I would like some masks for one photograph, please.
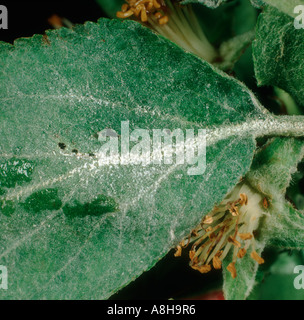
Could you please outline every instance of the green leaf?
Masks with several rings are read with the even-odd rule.
[[[220,202],[227,193],[249,169],[255,147],[255,136],[274,132],[289,133],[275,122],[257,102],[252,94],[239,82],[216,70],[207,63],[190,54],[135,22],[101,19],[97,24],[89,22],[71,29],[48,30],[45,36],[36,35],[32,38],[16,40],[14,46],[1,42],[0,97],[1,106],[0,127],[1,191],[0,264],[7,266],[9,275],[9,290],[0,292],[2,298],[53,299],[66,298],[81,299],[106,298],[150,268],[186,235],[216,203]],[[121,121],[130,120],[130,130],[139,128],[151,130],[155,128],[207,129],[207,169],[203,175],[191,176],[187,175],[188,165],[105,165],[99,157],[101,143],[96,137],[101,130],[108,128],[120,133]]]
[[[301,109],[296,103],[294,99],[285,91],[276,87],[274,89],[275,94],[280,101],[282,101],[282,103],[284,106],[288,115],[301,115],[302,113]]]
[[[294,28],[294,19],[281,12],[275,8],[267,7],[263,13],[259,16],[256,33],[256,39],[253,43],[253,50],[255,70],[257,80],[259,86],[268,85],[276,86],[290,93],[299,105],[303,107],[304,95],[304,70],[303,66],[304,56],[304,30]]]
[[[304,249],[304,241],[303,237],[304,227],[304,216],[303,212],[296,210],[291,204],[286,202],[281,209],[281,213],[277,213],[277,215],[272,218],[268,218],[267,229],[269,230],[267,236],[270,240],[272,245],[283,248],[298,249]]]
[[[193,8],[205,30],[206,34],[213,43],[216,37],[217,43],[221,43],[222,41],[250,31],[255,27],[258,13],[256,9],[251,5],[250,0],[235,0],[231,1],[223,0],[218,1],[210,0],[192,1],[188,0],[187,2],[183,1],[182,4],[193,4]],[[223,39],[219,39],[220,35]],[[204,4],[203,6],[199,4]]]
[[[125,1],[123,0],[96,0],[96,1],[101,7],[108,16],[108,17],[113,18],[117,17],[116,16],[116,12],[121,10],[121,7],[124,2],[125,4]]]
[[[290,184],[293,175],[297,170],[298,163],[303,159],[304,153],[304,141],[299,139],[281,138],[276,138],[268,143],[259,151],[255,157],[249,173],[246,175],[246,179],[252,186],[266,197],[269,207],[267,209],[268,213],[265,218],[264,228],[262,237],[272,244],[284,247],[304,248],[304,244],[302,235],[304,227],[304,218],[302,214],[294,208],[290,203],[285,200],[286,189]]]
[[[254,31],[250,31],[246,33],[235,37],[223,43],[222,44],[219,49],[220,56],[222,57],[223,61],[214,65],[218,66],[220,69],[225,70],[231,70],[244,52],[249,46],[254,39],[255,36]]]
[[[304,159],[299,163],[298,167],[298,171],[292,176],[292,182],[290,186],[288,188],[286,192],[286,198],[290,200],[295,206],[298,210],[304,210],[304,195],[302,191],[303,187],[304,175]]]
[[[271,140],[258,151],[255,157],[250,170],[246,177],[249,183],[257,189],[258,191],[271,198],[279,198],[284,197],[288,186],[290,185],[292,174],[296,172],[298,163],[300,162],[304,155],[304,143],[302,139],[280,138],[276,138]]]
[[[231,70],[234,65],[240,58],[246,49],[251,43],[255,36],[254,31],[257,19],[257,10],[251,5],[249,0],[240,0],[236,1],[232,1],[213,9],[200,5],[193,5],[193,9],[200,22],[205,33],[209,40],[214,46],[219,48],[219,58],[213,60],[213,64],[223,70]]]
[[[249,173],[246,175],[246,179],[256,190],[265,195],[269,206],[267,209],[268,213],[265,218],[264,228],[262,237],[269,241],[274,245],[291,248],[304,248],[304,244],[302,235],[304,227],[304,219],[303,214],[298,211],[288,202],[285,199],[286,190],[290,183],[292,176],[297,170],[298,163],[303,159],[304,153],[304,140],[281,138],[276,138],[264,146],[255,157]]]
[[[233,17],[231,18],[231,22],[233,25],[234,32],[231,37],[239,35],[244,34],[251,31],[255,28],[258,16],[258,10],[257,10],[252,6],[250,1],[248,0],[239,0],[234,3],[232,2],[230,5],[234,7]],[[228,8],[229,4],[229,2],[228,1],[227,6]]]

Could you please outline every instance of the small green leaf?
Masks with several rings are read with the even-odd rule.
[[[259,151],[255,157],[249,173],[246,175],[246,179],[252,186],[266,197],[266,204],[267,213],[263,227],[263,234],[260,236],[273,245],[274,244],[284,247],[304,248],[304,242],[302,235],[304,228],[304,218],[301,212],[297,211],[290,203],[285,200],[286,190],[291,181],[292,175],[296,172],[298,163],[301,161],[304,155],[304,140],[285,138],[276,138],[268,143]]]
[[[297,104],[293,98],[285,91],[279,88],[275,87],[274,90],[276,97],[281,101],[285,108],[288,115],[300,115],[302,114],[302,110],[301,109]]]
[[[197,4],[192,6],[195,13],[206,35],[211,43],[218,47],[224,42],[228,41],[236,36],[244,34],[250,31],[255,27],[257,18],[257,10],[253,8],[248,0],[243,0],[237,1],[230,2],[215,9],[211,9],[205,6]]]
[[[304,227],[304,216],[303,212],[296,210],[291,204],[286,202],[282,207],[280,213],[276,213],[271,210],[272,218],[269,218],[267,224],[267,229],[269,230],[267,236],[270,240],[270,244],[283,248],[298,249],[304,249],[304,241],[303,237]]]
[[[304,107],[304,70],[303,66],[304,56],[304,30],[295,28],[293,18],[281,12],[275,8],[267,7],[263,13],[259,16],[256,33],[256,39],[253,43],[253,51],[255,70],[257,80],[259,86],[268,85],[276,86],[288,92],[296,101],[300,106]]]
[[[290,185],[292,174],[296,172],[298,163],[301,161],[304,155],[304,143],[301,139],[283,138],[276,138],[271,140],[256,153],[256,154],[250,170],[246,177],[247,181],[260,192],[272,198],[280,197],[284,197],[287,187]]]
[[[221,44],[220,48],[219,49],[219,53],[223,60],[223,61],[219,63],[215,63],[216,66],[223,70],[231,70],[239,59],[240,57],[249,46],[254,39],[255,35],[254,31],[250,31],[246,33],[235,37]]]

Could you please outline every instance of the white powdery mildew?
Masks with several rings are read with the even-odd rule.
[[[40,225],[32,230],[32,231],[28,233],[24,236],[19,238],[20,239],[14,239],[14,240],[13,244],[0,254],[0,259],[4,258],[2,257],[7,257],[12,251],[16,249],[28,240],[29,240],[35,235],[39,232],[41,232],[44,227],[45,227],[47,223],[52,221],[59,213],[63,209],[59,209],[61,210],[56,211],[48,216],[47,217],[46,219],[42,221]]]
[[[265,119],[261,119],[251,120],[247,122],[240,124],[225,126],[213,129],[207,129],[207,145],[212,145],[221,140],[229,138],[234,136],[245,137],[251,136],[255,138],[266,136],[287,136],[298,137],[303,136],[304,128],[304,117],[287,117],[279,116],[277,117],[269,116]]]
[[[284,116],[277,117],[269,116],[264,119],[257,119],[239,124],[228,125],[206,130],[206,138],[207,146],[211,146],[222,140],[228,139],[234,137],[240,139],[251,137],[256,138],[266,136],[303,136],[304,128],[304,117],[282,117]],[[17,187],[5,195],[4,200],[8,200],[19,199],[21,196],[30,194],[36,190],[49,186],[61,181],[66,180],[72,177],[76,174],[81,174],[81,172],[89,170],[92,171],[105,165],[100,160],[88,159],[88,161],[83,165],[74,169],[63,175],[41,182],[24,187]],[[177,165],[174,165],[169,167],[167,173],[163,176],[167,177],[169,173],[173,172]],[[163,181],[163,177],[161,176],[159,181]],[[152,191],[154,189],[148,188]]]

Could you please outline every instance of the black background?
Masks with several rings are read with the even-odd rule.
[[[100,7],[95,0],[75,1],[58,1],[54,0],[50,1],[11,1],[13,0],[7,1],[0,0],[0,4],[6,6],[8,10],[8,30],[0,29],[0,40],[12,43],[16,38],[23,37],[30,37],[35,34],[43,34],[48,29],[53,28],[48,22],[48,18],[55,14],[56,14],[69,20],[74,24],[83,23],[86,21],[97,21],[97,19],[105,15]]]

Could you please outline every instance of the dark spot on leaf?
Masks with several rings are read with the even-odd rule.
[[[93,153],[89,153],[89,155],[90,157],[94,157],[96,155]]]
[[[64,150],[66,147],[66,145],[64,143],[60,142],[59,144],[58,142],[58,147],[59,145],[60,149]]]
[[[76,149],[72,149],[72,152],[76,154],[78,153],[78,150]]]
[[[77,201],[76,200],[75,205],[71,206],[72,205],[64,205],[63,210],[64,214],[68,217],[75,217],[96,216],[100,216],[107,213],[112,212],[114,212],[118,210],[118,205],[115,200],[111,197],[103,195],[99,195],[96,199],[90,202],[84,203],[84,204]]]
[[[46,210],[59,210],[62,205],[62,203],[58,196],[58,190],[56,189],[45,189],[34,193],[26,199],[24,203],[22,203],[22,204],[27,211],[32,211],[37,213],[38,212]]]

